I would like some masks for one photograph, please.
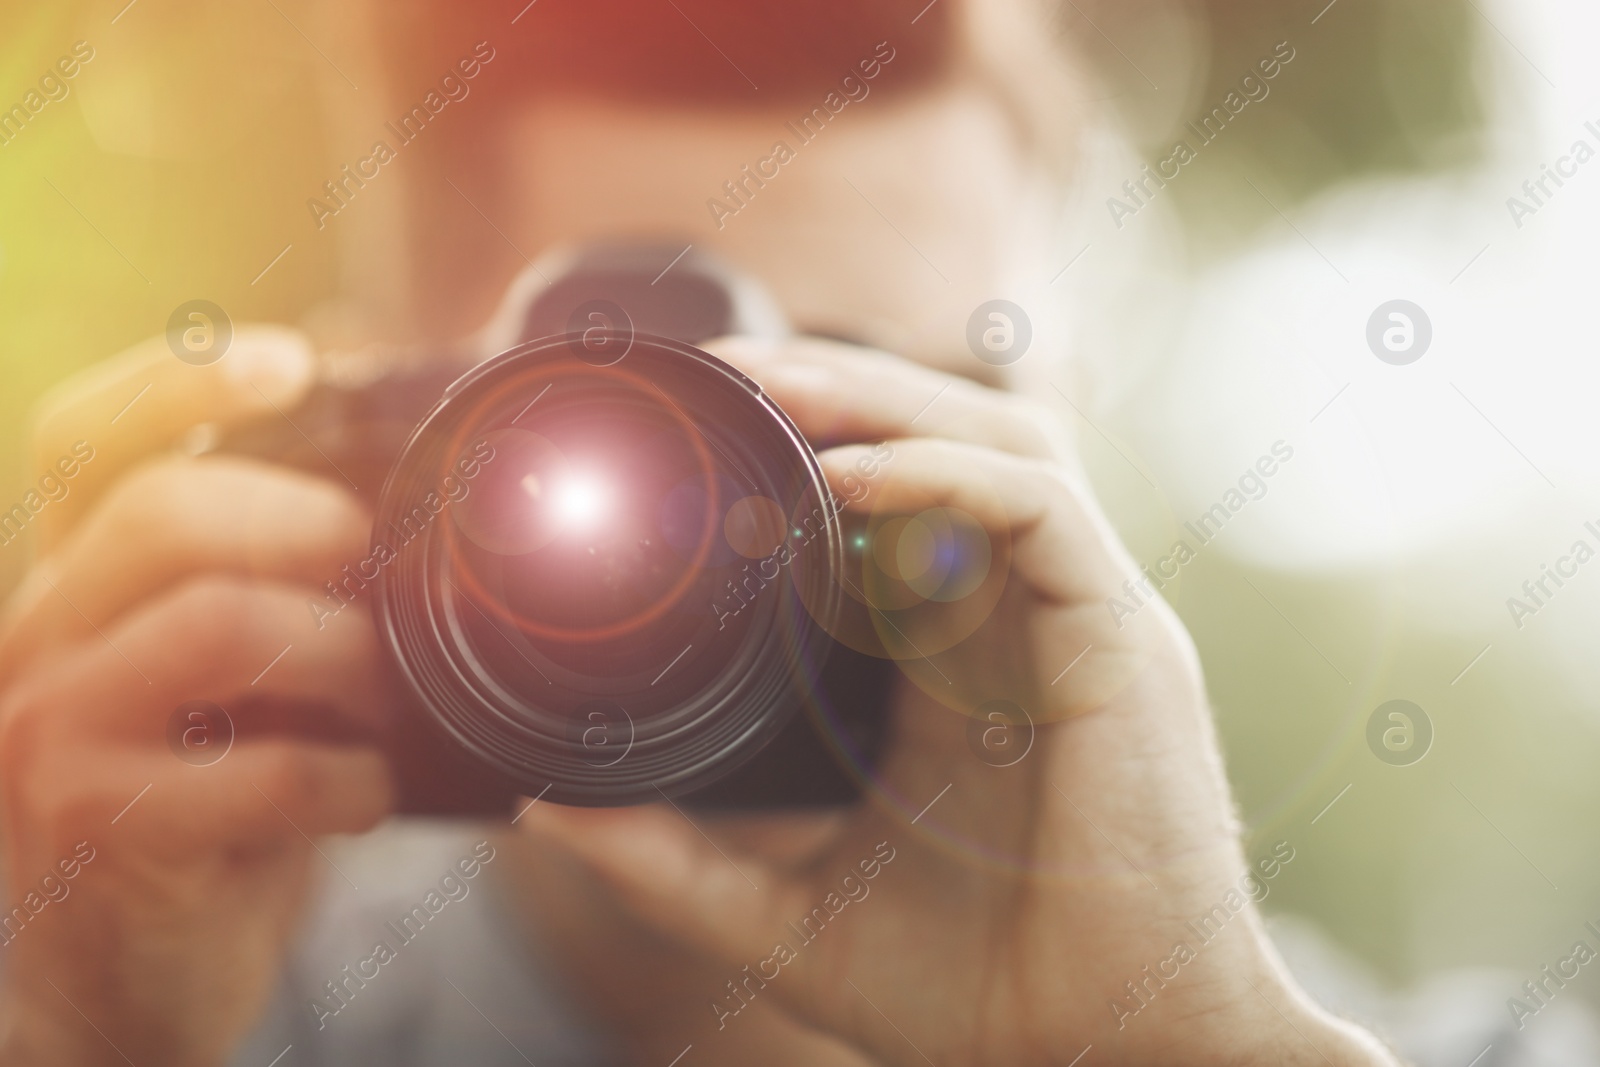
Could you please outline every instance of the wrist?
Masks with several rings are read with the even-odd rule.
[[[1270,1064],[1285,1067],[1401,1067],[1401,1061],[1376,1036],[1353,1022],[1336,1017],[1322,1008],[1291,982],[1274,982],[1271,989],[1259,983],[1242,991],[1244,1019],[1226,1026],[1214,1060],[1217,1064]]]
[[[1286,1041],[1279,1043],[1290,1047],[1270,1053],[1263,1049],[1259,1063],[1304,1065],[1308,1067],[1330,1064],[1334,1067],[1402,1067],[1399,1058],[1371,1033],[1358,1025],[1332,1016],[1318,1008],[1297,1022],[1298,1032],[1285,1035]]]
[[[99,1065],[105,1058],[101,1053],[116,1055],[102,1040],[100,1050],[85,1048],[79,1035],[72,1032],[51,1013],[35,1005],[24,1005],[17,989],[7,989],[0,1007],[0,1063],[8,1067],[52,1067],[69,1064]]]
[[[1143,1010],[1123,1020],[1129,1025],[1106,1034],[1105,1048],[1120,1046],[1112,1059],[1124,1065],[1182,1065],[1186,1067],[1237,1067],[1260,1064],[1287,1067],[1400,1067],[1401,1062],[1382,1042],[1359,1025],[1332,1015],[1303,991],[1287,971],[1263,931],[1211,958],[1210,972],[1199,982],[1164,988]]]
[[[142,1064],[150,1057],[151,1048],[162,1048],[161,1061],[165,1067],[220,1067],[221,1059],[186,1054],[172,1047],[172,1041],[147,1042],[142,1046],[129,1044],[124,1036],[118,1045],[56,990],[43,992],[38,998],[13,986],[0,995],[0,1064],[4,1067],[125,1067],[129,1061]]]

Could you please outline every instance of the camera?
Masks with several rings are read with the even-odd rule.
[[[516,795],[575,805],[614,806],[661,800],[737,809],[846,804],[856,798],[884,743],[894,662],[835,640],[841,615],[854,605],[846,588],[851,523],[842,507],[856,486],[829,487],[810,443],[752,380],[693,345],[725,334],[780,338],[787,330],[777,306],[756,282],[706,254],[645,243],[604,243],[545,258],[515,284],[485,343],[505,350],[473,366],[474,350],[376,349],[329,358],[320,381],[300,408],[227,434],[217,446],[347,482],[375,513],[369,554],[344,566],[307,606],[319,625],[348,608],[370,609],[389,665],[394,713],[380,738],[362,735],[324,710],[247,699],[241,720],[325,738],[381,744],[393,762],[406,814],[503,815]]]

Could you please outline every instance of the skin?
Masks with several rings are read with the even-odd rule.
[[[0,771],[10,900],[17,901],[81,841],[96,852],[71,883],[71,896],[28,921],[9,944],[3,1039],[7,1063],[219,1063],[265,1004],[312,885],[315,835],[370,830],[393,806],[389,773],[376,753],[288,740],[239,741],[223,761],[205,768],[186,765],[165,749],[168,717],[187,699],[232,700],[289,644],[297,646],[252,688],[271,695],[320,701],[358,721],[381,714],[371,621],[353,612],[317,633],[304,606],[308,587],[366,546],[367,519],[333,486],[252,462],[141,457],[134,448],[208,409],[238,420],[264,405],[259,392],[213,368],[195,375],[147,345],[59,396],[37,431],[39,454],[64,455],[63,428],[100,424],[101,406],[140,373],[166,396],[81,470],[73,490],[95,501],[79,522],[69,506],[42,533],[43,558],[9,602],[0,638]],[[245,344],[283,361],[279,399],[304,390],[309,366],[303,346],[283,331],[256,331]]]
[[[510,832],[513,896],[597,1017],[613,1026],[639,1062],[667,1062],[692,1041],[699,1062],[1065,1065],[1092,1043],[1094,1063],[1393,1063],[1369,1035],[1326,1016],[1294,987],[1248,907],[1122,1029],[1107,1003],[1238,883],[1246,866],[1193,647],[1172,612],[1157,602],[1119,631],[1103,605],[1137,571],[1089,492],[1053,412],[950,371],[981,369],[956,345],[969,309],[1036,265],[1024,235],[1043,221],[1016,206],[1039,175],[982,89],[957,84],[862,114],[727,228],[704,240],[767,280],[798,324],[892,343],[896,353],[805,339],[770,347],[729,339],[712,347],[760,383],[812,438],[842,442],[821,456],[831,479],[843,479],[871,441],[894,447],[861,506],[891,512],[943,504],[967,510],[1010,555],[1004,594],[983,620],[928,663],[909,662],[893,697],[894,741],[881,778],[911,809],[876,796],[849,812],[704,820],[715,846],[670,806],[589,812],[536,804]],[[65,904],[46,907],[10,945],[0,1045],[5,1063],[219,1065],[261,1014],[321,864],[312,837],[369,830],[392,808],[392,783],[375,754],[296,741],[240,741],[220,764],[195,769],[165,752],[166,718],[185,699],[228,700],[248,690],[318,700],[359,722],[383,714],[375,638],[364,612],[343,612],[319,634],[303,605],[325,578],[364,553],[368,518],[338,485],[236,459],[173,457],[168,445],[197,421],[240,422],[295,403],[311,382],[306,339],[292,330],[242,326],[226,361],[206,369],[177,364],[157,338],[63,388],[43,404],[33,446],[42,468],[112,416],[146,381],[154,384],[42,521],[41,561],[8,603],[0,633],[0,773],[10,899],[19,899],[80,840],[96,847]],[[681,228],[721,180],[702,161],[774,116],[667,116],[579,100],[525,111],[511,126],[507,167],[521,196],[491,205],[520,248],[601,232]],[[738,1016],[719,1020],[709,1003],[884,841],[895,851],[861,904],[851,906]],[[999,694],[1037,710],[1040,729],[1027,759],[1003,771],[977,761],[966,744],[967,710]],[[915,248],[948,269],[941,284],[838,178],[854,174]],[[553,141],[603,165],[581,171],[540,151]],[[1013,863],[982,864],[950,837],[982,841]],[[939,618],[914,621],[911,639],[936,637]],[[938,807],[913,827],[915,809],[939,795]]]
[[[1011,696],[1045,720],[1026,759],[1013,768],[994,769],[975,759],[966,742],[968,718],[930,696],[938,681],[912,663],[893,701],[895,743],[881,773],[886,792],[916,800],[909,809],[874,800],[845,814],[707,819],[717,845],[670,807],[588,812],[537,804],[518,825],[580,858],[620,912],[695,957],[712,961],[662,1022],[671,1038],[644,1035],[652,1052],[675,1052],[692,1039],[713,1058],[748,1019],[722,1017],[723,983],[797,938],[785,925],[806,915],[883,841],[896,851],[857,910],[848,910],[754,997],[882,1063],[1059,1064],[1093,1043],[1101,1062],[1143,1063],[1388,1062],[1371,1038],[1328,1019],[1295,990],[1249,908],[1137,1016],[1118,1020],[1107,1002],[1184,940],[1199,944],[1183,925],[1225,899],[1246,870],[1192,645],[1168,608],[1153,608],[1119,631],[1103,606],[1135,569],[1048,429],[1050,416],[1007,394],[938,375],[890,356],[829,343],[799,342],[770,352],[731,341],[713,348],[754,375],[810,434],[850,427],[852,436],[891,441],[896,454],[862,506],[898,511],[929,504],[962,507],[1012,545],[1011,571],[1002,602],[975,634],[934,659],[956,690]],[[980,843],[1043,875],[1001,871],[944,842],[953,834]],[[916,437],[908,424],[922,400],[946,384],[951,411]],[[820,457],[833,480],[847,476],[864,449],[847,444]],[[917,807],[938,796],[940,805],[921,828],[908,825]],[[570,942],[574,952],[606,936],[598,923]],[[1089,650],[1057,684],[1051,679],[1086,646]]]

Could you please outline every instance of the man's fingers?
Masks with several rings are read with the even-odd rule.
[[[371,828],[393,810],[395,793],[391,772],[381,753],[369,748],[324,745],[289,739],[238,741],[215,765],[189,766],[164,750],[109,747],[70,752],[56,747],[31,766],[11,768],[8,794],[29,793],[27,808],[40,825],[66,846],[83,839],[100,851],[115,845],[123,835],[138,838],[141,850],[174,859],[192,859],[217,846],[261,847],[334,833],[359,833]]]
[[[210,700],[230,710],[244,697],[268,696],[327,708],[369,728],[381,723],[383,699],[377,640],[367,613],[355,605],[318,618],[307,603],[322,600],[306,589],[210,576],[188,582],[81,642],[77,649],[17,687],[13,700],[25,714],[59,720],[59,729],[98,735],[105,731],[148,741],[159,737],[178,706],[192,700]]]
[[[92,499],[119,474],[147,454],[170,448],[189,428],[204,423],[231,425],[294,407],[310,386],[315,372],[308,340],[296,330],[269,326],[239,326],[223,358],[207,366],[194,366],[175,357],[164,336],[153,338],[62,383],[43,398],[36,409],[33,443],[34,478],[75,469],[71,477],[60,477],[68,492],[58,499],[47,498],[37,513],[42,545],[52,544]]]
[[[718,959],[743,961],[753,951],[770,951],[770,939],[783,922],[780,916],[804,913],[805,892],[773,865],[744,853],[730,854],[705,837],[688,816],[665,804],[626,809],[583,809],[536,803],[519,820],[525,831],[572,852],[617,892],[625,905],[648,924]]]
[[[340,582],[343,565],[358,566],[366,557],[370,521],[360,506],[337,486],[305,475],[243,459],[173,457],[148,464],[116,484],[16,597],[8,618],[0,627],[0,640],[32,649],[93,635],[95,627],[108,628],[125,610],[186,579],[204,573],[224,573],[320,587],[328,581]]]
[[[860,585],[849,592],[871,608],[864,616],[913,682],[946,706],[968,713],[990,699],[1021,700],[1040,721],[1055,721],[1097,708],[1132,684],[1149,660],[1148,632],[1168,626],[1167,611],[1114,613],[1113,603],[1139,573],[1092,499],[1055,465],[951,441],[916,439],[889,442],[893,454],[886,460],[860,445],[829,450],[819,457],[834,485],[849,477],[864,478],[867,491],[853,495],[849,510],[873,515],[869,556],[878,570],[901,582],[872,582],[872,600]],[[864,476],[861,459],[875,457],[876,472]],[[1024,630],[1018,630],[1018,611],[1032,615]],[[996,677],[1005,678],[1006,692],[995,688]]]
[[[867,487],[847,507],[862,514],[914,516],[932,508],[951,508],[967,514],[992,535],[1002,535],[1012,544],[1013,564],[1044,594],[1063,602],[1101,599],[1117,589],[1133,568],[1105,517],[1086,494],[1049,464],[963,443],[932,438],[889,441],[892,454],[886,459],[865,446],[853,445],[826,450],[818,457],[831,483],[840,485],[848,478],[861,480]]]
[[[124,820],[138,826],[135,813],[150,826],[197,843],[261,843],[279,838],[363,832],[372,828],[394,808],[395,789],[388,763],[378,751],[368,748],[322,745],[282,738],[241,742],[215,765],[193,768],[172,759],[169,767],[164,753],[150,758],[160,760],[142,813],[137,805]]]
[[[921,435],[956,440],[1037,458],[1064,458],[1067,454],[1067,438],[1048,409],[1013,394],[989,388],[879,351],[821,339],[802,338],[775,343],[743,338],[725,338],[709,343],[706,349],[748,375],[790,415],[809,440],[822,445]]]

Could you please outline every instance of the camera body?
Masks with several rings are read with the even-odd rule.
[[[382,737],[361,736],[320,708],[285,708],[254,697],[238,718],[261,728],[381,744],[395,767],[405,814],[504,816],[518,794],[583,805],[627,805],[666,797],[700,807],[739,809],[839,805],[856,799],[885,742],[893,664],[832,641],[847,520],[803,436],[757,385],[693,345],[727,333],[781,338],[787,326],[760,286],[706,255],[647,244],[601,244],[543,260],[514,285],[489,341],[508,350],[473,367],[471,351],[377,350],[332,357],[306,402],[283,418],[239,428],[220,447],[349,483],[376,515],[370,554],[343,567],[307,607],[319,624],[350,607],[371,610],[390,664],[393,714]]]

